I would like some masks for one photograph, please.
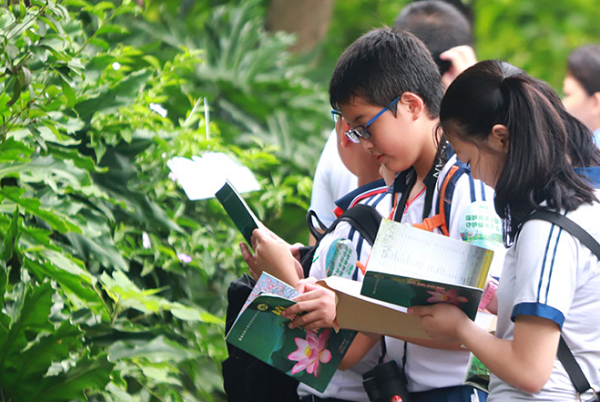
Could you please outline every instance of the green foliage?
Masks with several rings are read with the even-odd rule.
[[[223,330],[224,299],[228,282],[238,275],[240,256],[236,244],[242,239],[216,201],[189,202],[177,184],[168,178],[167,160],[173,157],[199,155],[207,151],[225,152],[254,168],[266,191],[250,196],[259,214],[267,221],[276,219],[291,205],[298,212],[307,206],[311,180],[302,178],[318,155],[307,144],[296,153],[291,139],[295,130],[308,129],[320,141],[319,114],[326,116],[322,93],[285,62],[273,60],[291,42],[287,36],[271,37],[258,28],[257,4],[236,11],[233,7],[219,11],[229,30],[242,26],[233,44],[187,40],[194,36],[183,31],[183,39],[168,32],[165,25],[149,25],[132,1],[34,0],[27,7],[23,1],[0,9],[0,271],[0,401],[44,401],[89,400],[120,401],[209,401],[221,399],[220,363],[226,354]],[[208,96],[216,118],[208,138],[201,103]],[[242,122],[218,116],[229,105],[228,113],[244,115],[243,123],[253,128],[242,136]],[[281,128],[281,147],[271,146],[273,133]],[[304,113],[311,117],[295,124],[290,117]],[[148,42],[139,27],[155,32]],[[257,36],[247,37],[248,30],[259,29]],[[255,52],[239,53],[242,48],[252,46]],[[279,90],[287,94],[284,102],[277,98]],[[284,157],[286,168],[275,172],[282,161]],[[212,43],[211,54],[201,51]],[[221,123],[228,134],[220,135]],[[301,226],[300,213],[293,213]]]

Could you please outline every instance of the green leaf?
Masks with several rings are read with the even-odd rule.
[[[32,384],[38,382],[43,379],[46,373],[53,362],[59,362],[69,357],[71,351],[80,349],[82,332],[78,328],[67,321],[63,321],[61,325],[50,334],[44,334],[29,344],[25,351],[20,354],[13,362],[17,366],[12,370],[7,370],[3,378],[4,386],[12,384],[17,387],[19,384],[28,383]]]
[[[21,83],[17,76],[14,77],[13,94],[11,100],[8,102],[6,106],[9,107],[16,103],[19,98],[21,94]]]
[[[83,0],[65,0],[61,3],[66,6],[79,7],[90,7],[90,4],[87,2]]]
[[[98,314],[102,306],[102,301],[99,296],[93,289],[93,283],[97,280],[89,274],[84,272],[77,274],[64,269],[53,262],[38,262],[31,259],[24,259],[24,266],[29,270],[40,280],[47,278],[51,278],[57,282],[66,295],[73,303],[78,308],[87,307]]]
[[[102,390],[110,380],[110,375],[113,369],[114,364],[108,361],[107,356],[99,356],[99,357],[80,359],[75,367],[64,374],[53,377],[46,377],[38,387],[39,391],[33,400],[43,402],[56,402],[74,400],[82,400],[87,399],[84,395]]]
[[[19,211],[18,206],[15,210],[9,227],[5,234],[2,250],[0,254],[0,259],[3,261],[7,261],[11,259],[13,255],[16,246],[19,233],[18,224],[19,226]]]
[[[0,190],[0,194],[23,208],[24,212],[26,212],[36,216],[42,219],[54,229],[62,233],[72,232],[81,233],[81,229],[77,226],[65,218],[59,216],[52,211],[49,211],[41,208],[41,203],[38,199],[23,198],[24,189],[20,189],[15,187],[5,187]]]
[[[66,97],[68,106],[71,108],[75,105],[77,99],[76,96],[75,92],[69,83],[61,76],[60,81],[61,79],[61,86],[63,90],[65,97]]]
[[[117,111],[119,107],[129,106],[137,97],[140,91],[146,84],[152,75],[152,71],[142,69],[142,70],[132,73],[112,88],[103,92],[102,94],[96,97],[79,102],[75,105],[75,109],[83,121],[89,122],[94,114],[101,112],[105,113]]]
[[[16,365],[22,350],[28,345],[28,340],[27,333],[49,332],[53,330],[53,326],[49,321],[50,309],[53,304],[51,298],[54,291],[49,283],[44,283],[34,288],[29,285],[24,285],[23,291],[17,299],[14,305],[16,310],[12,314],[15,318],[9,329],[0,325],[0,344],[3,346],[0,349],[0,372],[6,367]]]
[[[108,352],[111,360],[115,361],[127,359],[140,359],[148,361],[152,363],[173,362],[178,362],[195,358],[198,353],[185,347],[162,336],[160,336],[150,341],[139,341],[135,342],[129,341],[119,341],[115,343],[110,347]]]
[[[25,162],[29,161],[29,157],[33,152],[33,150],[23,143],[19,141],[17,141],[13,138],[9,137],[0,143],[0,163],[6,163],[18,161],[21,162]]]

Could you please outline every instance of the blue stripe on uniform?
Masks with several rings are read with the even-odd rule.
[[[485,201],[486,201],[485,186],[483,182],[481,180],[480,182],[481,192],[482,200]]]
[[[535,316],[548,319],[557,323],[561,328],[565,320],[565,317],[563,313],[557,309],[548,305],[540,303],[523,302],[518,304],[514,306],[511,316],[511,320],[514,322],[515,318],[519,315]]]
[[[471,202],[475,202],[476,201],[476,197],[475,184],[474,180],[472,176],[469,171],[468,177],[469,177],[470,184],[470,188]]]
[[[545,302],[547,305],[548,301],[548,297],[553,269],[554,264],[558,246],[560,239],[561,234],[563,229],[561,228],[560,227],[559,232],[557,238],[555,247],[554,248],[552,260],[548,277],[548,283],[546,291]]]
[[[542,264],[539,282],[538,289],[537,302],[539,303],[540,302],[540,298],[541,288],[544,276],[544,273],[548,251],[550,247],[550,243],[555,225],[553,224],[551,228],[546,247]]]

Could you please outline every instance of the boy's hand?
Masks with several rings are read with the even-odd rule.
[[[325,327],[338,327],[335,323],[336,311],[336,297],[334,292],[321,286],[309,282],[309,280],[303,280],[299,286],[303,288],[304,293],[293,299],[298,303],[284,310],[284,316],[291,319],[294,318],[288,327],[293,328],[302,326],[307,330],[314,330]],[[296,315],[305,311],[306,313],[297,317]]]
[[[451,67],[441,78],[443,85],[447,88],[453,82],[455,78],[468,68],[477,63],[477,59],[474,50],[470,46],[462,45],[450,49],[444,52],[440,55],[440,59],[448,61],[451,63]]]
[[[421,324],[426,333],[435,341],[448,342],[460,342],[459,335],[460,329],[468,326],[472,321],[468,318],[464,312],[457,307],[453,305],[443,303],[439,303],[429,306],[416,306],[408,308],[408,314],[421,317]]]
[[[239,244],[242,256],[248,267],[249,273],[256,282],[261,275],[263,270],[257,265],[254,256],[244,241]]]
[[[299,264],[290,251],[290,245],[277,236],[273,236],[272,232],[262,229],[254,229],[252,237],[252,246],[255,252],[253,257],[248,265],[250,270],[260,275],[264,271],[289,284],[295,286],[299,279],[302,271],[301,266],[298,273],[298,268]],[[246,260],[247,255],[243,258]]]

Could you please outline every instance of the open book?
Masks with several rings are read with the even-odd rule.
[[[282,311],[296,303],[290,299],[300,294],[295,289],[274,277],[263,272],[241,311],[226,337],[227,342],[306,384],[320,392],[324,391],[340,364],[355,336],[356,331],[342,330],[336,333],[333,329],[328,328],[309,333],[302,328],[289,329],[288,325],[290,320],[281,316]]]
[[[259,221],[243,199],[227,179],[223,186],[215,193],[216,198],[220,201],[226,211],[233,221],[236,226],[242,234],[249,245],[251,245],[251,238],[253,230],[259,228]]]
[[[439,303],[451,303],[462,309],[471,319],[475,318],[493,255],[493,251],[464,242],[412,227],[408,225],[383,219],[368,262],[365,276],[361,290],[362,295],[406,307]]]

